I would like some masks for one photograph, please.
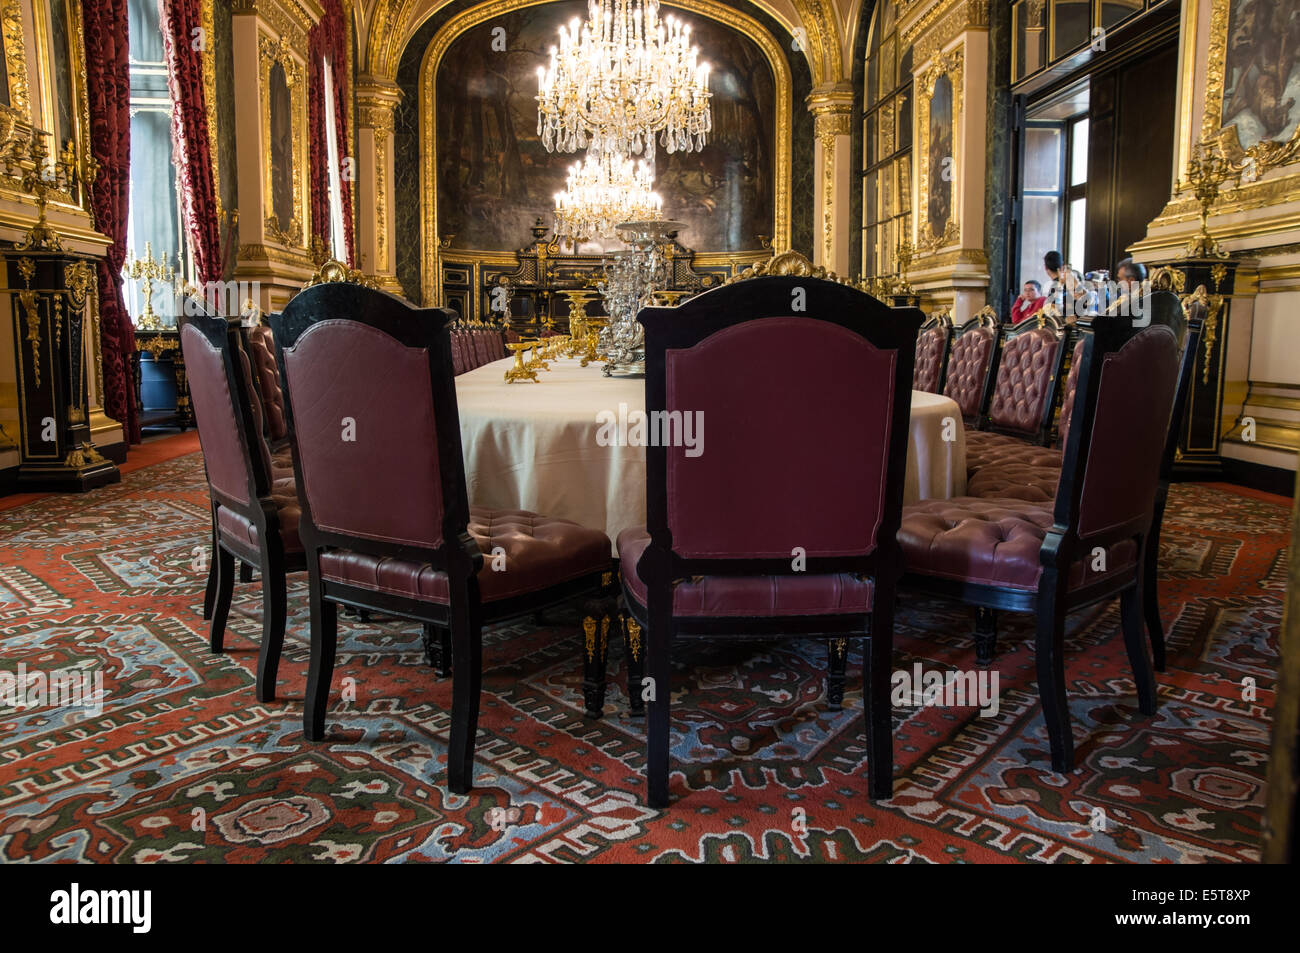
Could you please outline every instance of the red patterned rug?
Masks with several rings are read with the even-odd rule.
[[[520,622],[488,630],[475,790],[464,798],[443,788],[451,685],[424,667],[416,627],[343,619],[327,741],[309,745],[301,739],[301,703],[308,653],[305,578],[293,580],[279,703],[258,705],[252,691],[261,617],[259,583],[237,585],[225,656],[210,655],[201,611],[209,514],[199,455],[149,465],[90,495],[47,497],[0,513],[0,676],[20,670],[101,672],[107,697],[101,714],[69,709],[0,707],[0,859],[129,863],[160,861],[593,861],[1162,862],[1257,860],[1286,560],[1288,508],[1280,502],[1193,484],[1172,491],[1161,562],[1162,606],[1170,641],[1170,670],[1159,676],[1159,711],[1152,720],[1139,715],[1113,605],[1070,617],[1067,676],[1079,767],[1067,777],[1052,774],[1034,684],[1031,618],[1005,616],[999,646],[1000,708],[989,718],[968,707],[895,708],[897,780],[891,802],[867,800],[858,654],[852,654],[844,712],[829,712],[824,703],[825,646],[814,644],[680,645],[674,694],[672,808],[661,812],[643,806],[643,723],[626,715],[620,647],[614,647],[606,718],[594,723],[582,717],[579,618],[560,610],[543,626]],[[896,669],[969,669],[974,658],[968,609],[904,594],[897,628]],[[344,678],[355,680],[355,702],[339,700]]]

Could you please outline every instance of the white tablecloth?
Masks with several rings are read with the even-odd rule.
[[[457,378],[457,392],[469,501],[475,505],[504,509],[517,508],[568,519],[592,528],[603,528],[614,542],[622,529],[645,524],[645,447],[599,445],[597,413],[627,404],[629,411],[644,410],[644,379],[604,378],[597,363],[582,369],[578,360],[551,360],[551,370],[538,372],[541,382],[504,383],[504,371],[514,363],[512,358],[482,366]],[[946,397],[913,391],[905,502],[963,495],[966,481],[964,430],[958,405]]]

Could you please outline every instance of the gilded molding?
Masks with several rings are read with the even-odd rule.
[[[21,0],[0,0],[0,41],[3,47],[10,101],[10,107],[0,107],[11,114],[10,119],[15,118],[30,123],[32,119],[22,20]]]
[[[433,107],[438,66],[455,39],[467,30],[503,14],[544,3],[549,0],[488,0],[453,17],[439,30],[427,48],[420,67],[419,104],[421,157],[420,178],[423,229],[421,277],[422,297],[426,305],[440,305],[439,247],[433,237],[441,234],[438,225],[436,165],[437,133]],[[782,46],[757,20],[715,0],[673,0],[672,6],[706,17],[740,32],[757,44],[773,70],[776,89],[776,161],[774,170],[774,233],[771,244],[776,250],[789,248],[791,223],[792,156],[792,79]],[[372,63],[371,74],[392,75],[375,68]],[[396,57],[400,50],[384,54]]]
[[[814,84],[840,81],[845,75],[843,64],[842,45],[838,24],[838,18],[833,0],[792,0],[807,39],[806,55],[812,71]]]
[[[924,65],[967,30],[975,29],[987,31],[989,24],[989,13],[988,0],[968,0],[949,9],[947,13],[941,15],[915,42],[913,63],[918,67]]]
[[[1257,176],[1271,169],[1285,166],[1300,160],[1300,126],[1295,130],[1288,141],[1262,140],[1247,149],[1243,149],[1235,124],[1225,127],[1221,126],[1227,71],[1228,25],[1231,0],[1211,0],[1211,8],[1206,73],[1205,106],[1202,121],[1202,141],[1217,141],[1230,161],[1240,163],[1244,161],[1253,166],[1252,173]]]
[[[918,187],[916,209],[917,233],[917,250],[922,256],[961,242],[960,216],[962,192],[960,130],[963,122],[962,101],[964,66],[964,44],[937,58],[933,64],[916,78],[917,91],[916,102]],[[929,219],[929,177],[935,172],[930,167],[930,104],[938,78],[947,75],[952,85],[952,158],[953,163],[951,213],[941,235],[932,234]]]
[[[305,249],[305,224],[307,216],[307,160],[306,141],[307,111],[305,65],[283,33],[276,40],[259,31],[259,83],[264,154],[263,202],[266,209],[271,210],[273,205],[273,181],[271,136],[270,77],[273,66],[278,63],[283,69],[290,98],[292,151],[291,181],[293,216],[289,223],[280,223],[272,210],[264,216],[265,236],[278,244]]]
[[[388,197],[386,176],[387,164],[387,141],[389,133],[388,129],[380,127],[375,129],[375,179],[376,261],[375,271],[387,271],[389,266],[387,244],[388,231],[386,210]]]

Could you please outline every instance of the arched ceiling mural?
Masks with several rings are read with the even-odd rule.
[[[865,0],[753,0],[754,5],[770,15],[787,29],[792,40],[800,28],[807,39],[805,51],[816,85],[846,80],[852,42]],[[452,0],[353,0],[359,48],[364,51],[358,71],[389,79],[395,75],[402,51],[421,24]],[[502,0],[503,12],[509,5],[508,0]]]

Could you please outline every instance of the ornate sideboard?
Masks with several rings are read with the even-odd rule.
[[[556,238],[539,218],[532,228],[532,242],[513,254],[496,255],[454,250],[445,245],[438,251],[441,283],[439,303],[458,312],[465,321],[499,320],[507,313],[509,328],[527,336],[537,336],[547,327],[567,331],[571,291],[593,291],[603,273],[608,254],[574,252]],[[688,295],[721,285],[733,274],[737,265],[751,263],[752,256],[702,265],[696,253],[674,240],[668,251],[670,275],[665,287],[657,290]],[[596,297],[586,308],[590,317],[604,317],[603,303]]]
[[[86,334],[98,335],[96,262],[93,257],[54,250],[14,248],[5,250],[9,294],[13,319],[20,419],[18,489],[32,491],[84,491],[120,481],[120,470],[93,445],[90,418]]]

